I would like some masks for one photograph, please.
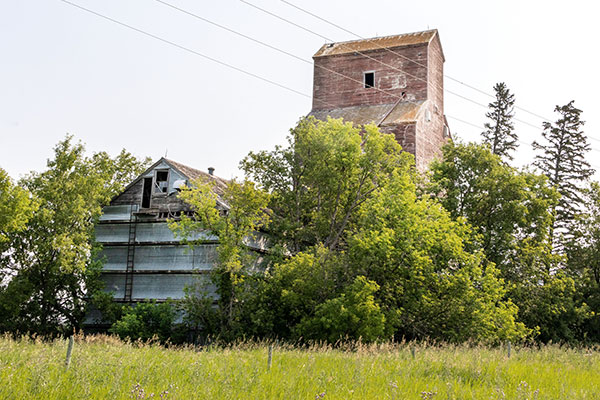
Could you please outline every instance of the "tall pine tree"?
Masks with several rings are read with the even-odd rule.
[[[496,100],[489,104],[490,111],[486,113],[486,117],[491,121],[484,124],[485,130],[482,134],[485,143],[489,144],[492,153],[511,160],[514,158],[510,153],[516,149],[518,140],[512,121],[514,114],[514,95],[511,94],[505,83],[501,82],[495,85],[494,89],[496,96]]]
[[[580,120],[581,110],[573,106],[574,100],[563,106],[556,106],[555,110],[560,116],[556,123],[544,122],[542,135],[547,143],[543,145],[534,140],[533,145],[535,150],[541,151],[541,154],[537,154],[534,164],[548,177],[549,183],[557,189],[561,196],[554,209],[554,230],[558,228],[563,230],[568,227],[574,216],[583,204],[582,186],[595,172],[585,158],[586,153],[591,149],[582,128],[584,121]]]

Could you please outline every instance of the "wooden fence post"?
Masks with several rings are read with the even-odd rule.
[[[74,341],[73,335],[71,335],[68,340],[68,345],[66,357],[65,364],[66,369],[68,370],[70,365],[72,352]]]
[[[507,353],[509,359],[511,356],[511,343],[512,342],[508,341],[507,346]]]
[[[268,367],[269,371],[271,369],[272,361],[272,356],[273,346],[271,343],[268,348]]]

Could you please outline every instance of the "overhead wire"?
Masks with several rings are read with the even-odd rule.
[[[221,24],[215,22],[190,11],[174,5],[164,0],[153,0],[159,3],[185,14],[222,29],[258,44],[311,65],[314,63],[312,61],[305,59],[287,51],[257,39]],[[315,68],[320,68],[332,73],[360,84],[363,84],[363,82],[344,74],[317,64],[315,64]],[[405,73],[405,72],[393,66],[376,59],[359,51],[357,53],[400,72]],[[391,96],[399,100],[404,100],[403,97],[379,88],[373,87],[374,89]],[[405,100],[405,102],[420,105],[415,101]],[[423,79],[407,73],[406,74],[420,80],[424,81]],[[448,115],[448,117],[464,122],[465,121]],[[485,130],[485,128],[481,128],[474,124],[468,124],[470,125]]]
[[[292,53],[257,39],[221,24],[215,22],[192,12],[162,0],[154,0],[154,1],[205,22],[234,34],[285,55],[313,66],[313,61],[303,58]],[[320,65],[315,66],[344,78],[349,79],[355,82],[362,84],[363,82],[334,70]],[[392,94],[377,88],[378,90],[386,93],[392,95]],[[319,98],[315,100],[325,102]]]
[[[327,19],[305,9],[287,0],[279,0],[283,3],[317,19],[354,36],[360,39],[364,39],[366,38]],[[468,84],[458,79],[444,73],[444,77],[445,77],[470,89],[491,98],[495,98],[495,95],[492,94],[476,87]],[[548,122],[550,121],[550,119],[519,106],[515,106],[515,108]],[[425,67],[425,65],[415,60],[405,57],[399,53],[393,52],[396,54],[407,59],[409,61],[418,65]],[[388,51],[393,51],[389,48]]]
[[[206,59],[244,74],[299,95],[310,99],[314,98],[311,95],[304,93],[285,85],[261,76],[241,68],[209,56],[185,46],[179,44],[128,24],[67,0],[58,0],[64,3],[96,16],[154,39],[177,48]],[[303,60],[302,58],[270,45],[234,31],[219,24],[213,23],[216,26],[244,36],[248,39],[256,42],[298,59]],[[322,102],[328,105],[333,106],[333,104]],[[155,0],[165,4],[166,2]],[[343,77],[347,76],[337,73]],[[353,79],[357,82],[363,82]],[[193,15],[189,11],[188,14]],[[196,15],[194,17],[200,17]]]
[[[264,77],[258,75],[215,58],[206,55],[197,51],[158,36],[107,16],[67,0],[58,0],[64,3],[82,10],[114,23],[122,26],[154,39],[178,48],[187,52],[194,54],[203,58],[239,72],[252,77],[297,94],[305,97],[312,98],[312,96],[289,87]]]
[[[317,19],[360,39],[366,39],[366,38],[350,30],[305,9],[287,0],[279,0],[285,4]],[[446,74],[442,76],[450,80],[458,83],[470,89],[485,95],[491,98],[496,98],[496,96],[474,86],[468,84],[458,79]],[[386,47],[378,46],[379,49],[383,49],[419,66],[426,67],[426,65]],[[445,89],[446,92],[467,101],[487,109],[488,106],[450,90]],[[551,119],[522,107],[515,105],[515,109],[519,110],[534,116],[543,120],[543,122],[551,122]],[[540,126],[530,123],[519,118],[513,117],[513,120],[528,126],[535,128],[539,130],[543,130]],[[588,137],[592,140],[600,142],[600,139],[589,136]],[[246,4],[254,6],[246,0],[239,0]],[[318,34],[313,31],[304,29],[314,34]],[[333,39],[325,38],[327,40],[333,42]],[[255,5],[255,8],[265,11],[260,8]],[[287,22],[287,19],[279,18],[281,19]],[[295,26],[299,26],[298,24],[294,24]],[[268,13],[270,14],[276,16],[272,13]]]
[[[308,98],[312,98],[312,96],[269,79],[209,56],[161,37],[105,15],[72,2],[68,0],[58,0],[64,3],[129,29],[172,46],[234,70],[291,92]],[[192,13],[174,6],[162,0],[155,0],[187,14],[203,20],[221,28],[244,37],[249,40],[256,42],[285,54],[304,61],[302,58],[263,42],[216,23]],[[482,127],[451,115],[446,114],[447,117],[479,129],[485,129]],[[378,88],[373,88],[399,99],[403,99],[402,97]],[[361,83],[364,83],[351,77],[337,73],[343,77]],[[531,146],[528,142],[518,141],[524,144]]]
[[[357,53],[404,74],[412,77],[426,83],[426,84],[436,86],[438,89],[476,105],[485,109],[489,109],[489,105],[480,102],[450,90],[442,88],[437,84],[411,74],[397,67],[389,65],[366,54],[358,50],[353,50],[353,52]],[[246,0],[240,0],[241,2],[250,6],[260,11],[301,29],[330,42],[335,42],[332,38],[326,36],[305,27],[270,11],[256,5]],[[394,51],[388,47],[378,45],[374,43],[376,49],[386,50],[404,59],[424,67],[428,67],[426,65],[421,63],[402,54]],[[516,121],[540,130],[540,127],[517,118],[512,118]],[[362,37],[335,24],[331,23],[334,26],[350,33],[362,39]],[[293,5],[294,7],[322,20],[327,21],[318,16]],[[336,43],[340,46],[350,48],[343,42],[341,43]],[[292,5],[292,3],[282,0],[284,3]]]
[[[210,20],[197,14],[182,8],[175,6],[172,4],[163,0],[153,0],[159,3],[200,20],[239,36],[258,44],[313,66],[313,62],[282,49],[247,35],[228,27]],[[362,85],[364,82],[321,65],[315,64],[314,66],[341,77]],[[408,103],[419,105],[417,102],[405,99],[404,97],[380,88],[372,87],[375,90],[388,95],[396,99],[395,101],[404,100]],[[332,104],[328,104],[320,99],[312,99],[317,101],[321,101],[326,105],[338,107]],[[372,59],[373,58],[360,52],[358,53]],[[391,68],[395,68],[393,66],[383,63]],[[381,62],[379,60],[373,59],[376,61]],[[420,79],[416,75],[415,78]]]

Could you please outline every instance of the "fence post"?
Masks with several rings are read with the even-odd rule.
[[[70,365],[72,352],[74,341],[73,335],[70,335],[68,341],[68,345],[66,357],[65,364],[66,369],[68,370]]]
[[[415,359],[415,347],[413,344],[411,347],[411,354],[413,359]]]
[[[273,346],[271,343],[268,348],[268,367],[269,371],[271,369],[272,361],[272,356]]]
[[[509,340],[507,343],[507,353],[509,359],[511,356],[511,343]]]

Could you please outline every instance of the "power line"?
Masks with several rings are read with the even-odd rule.
[[[240,0],[241,2],[250,6],[260,11],[283,21],[296,27],[312,34],[327,41],[333,42],[333,39],[318,33],[294,22],[278,15],[258,6],[251,3],[245,0]],[[392,65],[386,63],[373,57],[358,50],[353,49],[353,53],[354,52],[385,66],[421,81],[429,85],[438,87],[436,89],[444,90],[439,85],[417,76],[409,73]],[[481,104],[469,99],[468,100],[487,108],[487,106]],[[346,47],[345,43],[339,43],[341,46]],[[405,55],[400,55],[400,56],[408,59]],[[386,48],[382,47],[382,49],[388,49]]]
[[[155,0],[155,1],[185,14],[222,29],[258,44],[313,66],[312,60],[305,59],[292,53],[242,33],[226,26],[219,24],[199,15],[171,4],[163,0]],[[363,82],[350,76],[341,73],[321,65],[315,65],[316,68],[319,68],[332,73],[336,75],[362,85]],[[404,97],[376,87],[372,88],[376,90],[393,97],[398,101],[405,100]],[[385,65],[400,72],[404,73],[405,72],[391,65],[384,63],[369,56],[363,53],[359,52],[358,53]],[[334,106],[330,104],[320,99],[315,99],[325,105]],[[415,101],[406,100],[407,103],[418,105]],[[409,75],[428,83],[429,82],[407,73]]]
[[[352,35],[360,39],[366,39],[358,34],[345,28],[326,19],[301,7],[294,4],[289,1],[285,0],[279,0],[282,2],[300,11],[343,31]],[[466,87],[470,89],[485,95],[492,98],[496,98],[494,95],[487,92],[446,74],[444,74],[444,78],[445,77]],[[551,120],[538,114],[521,107],[515,106],[515,108],[530,114],[539,118],[545,121]],[[426,67],[425,65],[417,61],[412,59],[406,58],[407,60],[412,62],[418,65]],[[395,53],[399,56],[401,54]],[[392,51],[390,48],[388,51]]]
[[[271,80],[206,55],[194,50],[158,36],[97,12],[74,3],[67,0],[59,0],[62,2],[69,5],[109,21],[170,45],[195,55],[199,56],[247,75],[292,92],[307,98],[313,97],[306,94]],[[302,58],[257,40],[216,23],[210,22],[214,25],[245,37],[250,40],[257,42],[298,59],[302,60]],[[179,8],[172,6],[176,9],[185,13],[209,22],[208,20]],[[402,97],[378,88],[373,88],[401,100]],[[362,84],[362,82],[334,71],[332,71],[343,77],[357,82]],[[166,5],[173,6],[163,1],[156,0]]]
[[[284,89],[307,98],[313,97],[284,85],[258,75],[201,53],[197,51],[181,45],[120,21],[66,0],[58,0],[64,3],[119,25],[127,28],[185,51],[209,60],[221,65],[237,71],[270,84]],[[263,44],[269,47],[302,60],[303,59],[299,57],[252,38],[215,23],[212,24],[222,28],[243,36],[250,40]],[[479,129],[485,129],[480,126],[447,114],[447,117]],[[373,88],[392,96],[402,100],[402,97],[392,93],[388,93],[383,90],[378,88]],[[199,18],[205,19],[176,7],[172,7],[181,11]],[[339,74],[343,77],[356,81],[362,84],[363,83],[345,75]],[[167,5],[172,6],[161,0],[154,0]],[[520,141],[518,142],[531,146],[530,144]]]
[[[457,97],[488,110],[489,106],[448,89],[444,89],[434,83],[427,80],[411,74],[397,67],[387,64],[368,55],[363,52],[352,49],[356,53],[362,55],[379,63],[404,74],[410,76],[427,84],[437,86],[437,88]],[[285,22],[314,35],[330,42],[334,42],[334,40],[283,17],[270,11],[244,0],[239,1],[250,6],[262,12]],[[283,2],[316,18],[328,23],[357,37],[364,39],[359,35],[352,32],[317,15],[303,9],[285,0],[280,0]],[[391,49],[389,47],[379,46],[375,44],[376,48],[387,51],[404,59],[414,63],[420,66],[427,67],[426,65],[410,58]],[[521,119],[513,117],[513,120],[528,126],[541,130],[539,126],[530,123]],[[348,47],[345,43],[337,43],[343,47]],[[484,92],[484,94],[495,97]]]
[[[190,16],[251,41],[288,56],[308,64],[312,65],[313,62],[277,47],[262,41],[223,25],[215,22],[185,9],[176,6],[163,0],[153,0],[159,3]],[[396,67],[380,61],[359,51],[357,53],[382,64],[388,67],[429,84],[431,84],[429,81],[410,74]],[[320,65],[314,65],[318,68],[321,68],[327,71],[360,84],[364,83],[363,82]],[[379,91],[394,97],[399,100],[404,98],[379,88],[373,88]],[[262,11],[274,16],[276,15],[243,0],[241,1]],[[326,40],[330,39],[315,32],[302,28]],[[482,106],[486,108],[488,107],[472,100],[457,94],[458,96]],[[301,26],[290,21],[283,19],[287,22],[299,27]]]
[[[481,130],[485,128],[481,126],[467,121],[459,118],[454,117],[450,115],[447,115],[447,117],[454,120],[469,126],[480,129]],[[527,146],[533,149],[533,145],[531,144],[521,140],[517,140],[519,143]],[[600,166],[597,166],[591,163],[589,164],[596,169],[598,171],[600,171]],[[599,150],[593,149],[589,149],[593,151],[597,151]]]
[[[313,66],[313,62],[282,49],[262,41],[223,25],[210,20],[201,16],[162,0],[153,0],[178,11],[229,32],[256,43],[305,63]],[[362,84],[363,82],[323,66],[318,65],[317,67],[337,75],[343,78],[349,79],[355,82]],[[376,89],[388,94],[394,95],[377,88]],[[326,105],[321,99],[317,99]]]
[[[226,67],[263,81],[307,98],[313,98],[311,96],[279,83],[227,63],[206,55],[197,51],[181,45],[148,32],[112,18],[92,10],[66,0],[58,0],[64,3],[77,8],[94,15],[142,34],[185,51],[201,57]]]
[[[360,39],[366,39],[366,38],[352,31],[326,19],[299,6],[287,0],[279,0],[282,2],[302,12],[328,24],[334,27],[352,35]],[[468,88],[492,98],[496,96],[446,74],[443,75],[443,76]],[[383,49],[422,67],[427,67],[426,65],[392,50],[388,47],[378,46],[379,49]],[[545,122],[551,122],[551,119],[526,109],[515,104],[515,109],[517,109],[541,119]],[[488,109],[488,106],[447,89],[445,89],[448,93],[465,100]],[[530,123],[521,119],[513,117],[513,120],[523,124],[543,131],[539,126]],[[239,0],[244,3],[252,6],[262,11],[274,16],[287,22],[289,21],[276,15],[251,4],[244,0]],[[297,24],[293,24],[305,30],[322,37],[332,42],[333,40],[322,36]],[[600,139],[589,136],[589,139],[600,142]]]
[[[92,10],[66,0],[58,0],[64,3],[114,23],[132,30],[180,49],[204,58],[242,73],[273,85],[310,99],[312,96],[294,89],[287,86],[263,77],[235,66],[206,55],[197,51],[181,45],[125,23]],[[290,53],[267,44],[215,23],[211,24],[243,36],[250,40],[257,42],[288,55],[304,61],[301,57],[296,56]],[[362,84],[362,82],[334,71],[329,70],[345,78],[351,79]],[[173,6],[176,9],[199,18],[205,19],[199,16]],[[172,5],[159,0],[155,0],[167,5]],[[324,102],[325,105],[333,106],[331,103]],[[400,97],[391,93],[387,93],[392,96]],[[385,91],[375,88],[380,91]]]
[[[176,6],[163,0],[154,0],[157,2],[185,14],[222,29],[258,44],[298,60],[313,65],[312,61],[305,59],[287,51],[242,33],[236,30],[215,22],[190,11]],[[382,62],[359,51],[356,53],[363,55],[388,67],[418,79],[427,83],[430,83],[423,79],[407,73],[396,67]],[[357,83],[362,84],[363,82],[320,65],[315,65],[315,67],[320,68],[344,78],[348,79]],[[376,87],[374,89],[391,96],[395,98],[399,101],[405,98]],[[276,15],[243,0],[241,1],[270,14],[276,17]],[[309,30],[312,33],[328,40],[330,39]],[[473,102],[472,100],[457,94],[460,97]],[[405,102],[418,105],[416,102],[410,101]],[[472,127],[477,125],[470,124]],[[286,20],[286,22],[294,23]],[[461,120],[453,117],[454,119]]]

